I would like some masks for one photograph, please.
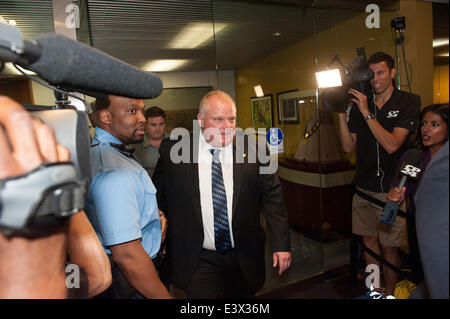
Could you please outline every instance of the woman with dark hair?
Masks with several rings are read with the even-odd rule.
[[[432,158],[448,139],[448,119],[449,103],[445,104],[433,104],[426,107],[421,111],[420,118],[420,131],[417,135],[414,146],[422,149],[422,157],[421,162],[419,165],[422,170],[422,173]],[[395,201],[401,203],[405,198],[413,196],[419,182],[407,182],[401,190],[396,187],[391,188],[388,194],[388,200]],[[396,176],[390,185],[399,185],[400,176]],[[404,155],[400,159],[399,163],[403,163]]]
[[[433,157],[437,152],[445,143],[448,139],[448,121],[449,104],[433,104],[426,107],[421,111],[420,118],[420,130],[413,145],[422,150],[422,157],[419,166],[422,172],[417,181],[407,181],[405,185],[401,190],[394,185],[399,185],[400,180],[400,176],[395,176],[391,184],[391,188],[387,196],[388,200],[402,204],[406,201],[406,208],[408,215],[407,222],[409,241],[410,256],[413,275],[411,279],[416,284],[423,279],[423,273],[417,243],[415,224],[415,212],[414,197],[424,171]],[[400,159],[399,164],[403,163],[404,155]]]
[[[431,158],[432,158],[448,139],[448,121],[449,103],[445,104],[435,104],[425,107],[421,112],[420,116],[421,120],[420,124],[421,130],[421,134],[418,134],[415,144],[425,150],[429,150]]]

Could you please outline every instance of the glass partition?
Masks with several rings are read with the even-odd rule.
[[[266,283],[258,294],[263,294],[272,290],[311,276],[322,271],[322,252],[320,222],[320,174],[312,168],[297,167],[305,164],[295,159],[296,155],[305,145],[302,137],[311,116],[317,112],[313,72],[314,68],[314,42],[313,7],[288,4],[254,2],[214,1],[214,23],[229,23],[229,27],[216,34],[215,42],[218,71],[233,71],[237,109],[238,126],[244,130],[277,127],[283,131],[283,151],[276,156],[278,160],[278,172],[288,213],[292,250],[292,265],[286,273],[280,277],[272,266],[272,250],[269,239],[266,245]],[[224,86],[224,81],[218,80],[218,87]],[[266,139],[265,135],[258,134],[257,139]],[[310,160],[313,155],[308,152],[305,156]],[[261,93],[256,88],[261,88]]]
[[[352,180],[355,172],[355,153],[344,154],[339,138],[337,114],[324,108],[322,101],[322,91],[317,88],[315,73],[329,68],[346,66],[357,57],[357,48],[364,47],[367,57],[377,51],[385,51],[400,61],[399,53],[394,42],[397,35],[390,22],[399,15],[398,3],[368,6],[352,3],[342,4],[327,2],[327,6],[314,3],[304,4],[253,2],[213,1],[215,24],[231,20],[230,27],[215,34],[215,44],[218,70],[234,71],[239,127],[244,128],[277,127],[284,132],[283,150],[278,156],[278,175],[280,179],[287,210],[292,244],[293,263],[288,272],[280,277],[272,270],[270,240],[267,245],[266,264],[266,282],[260,294],[350,263],[350,252]],[[262,113],[270,121],[260,122],[258,113]],[[405,77],[403,67],[399,65],[400,77]],[[335,62],[331,61],[331,56],[339,56]],[[219,79],[218,88],[223,83]],[[407,84],[403,79],[401,85]]]
[[[395,31],[391,26],[391,21],[400,14],[395,8],[383,11],[381,6],[373,4],[366,12],[358,8],[334,8],[330,7],[316,8],[317,25],[320,25],[321,21],[328,21],[332,26],[318,31],[316,35],[317,47],[317,60],[316,71],[323,71],[328,69],[347,67],[351,63],[356,61],[358,55],[366,55],[367,59],[372,54],[378,51],[382,51],[392,55],[396,61],[398,56],[395,43]],[[324,149],[331,152],[333,145],[338,145],[338,158],[330,161],[324,159],[324,165],[329,171],[323,175],[324,179],[322,184],[323,226],[323,247],[324,269],[329,269],[349,262],[349,254],[351,227],[351,207],[352,189],[350,185],[355,172],[356,152],[344,154],[340,145],[337,112],[324,112],[324,117],[329,126],[321,142]],[[327,109],[323,103],[322,96],[328,89],[319,89],[319,104],[322,109]]]

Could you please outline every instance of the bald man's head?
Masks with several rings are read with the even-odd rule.
[[[208,93],[201,100],[197,117],[200,123],[205,140],[213,147],[223,147],[230,144],[232,141],[235,133],[236,115],[236,107],[232,98],[227,94],[225,92],[216,90]]]

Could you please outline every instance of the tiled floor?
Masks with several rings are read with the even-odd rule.
[[[276,288],[270,291],[263,293],[257,295],[257,299],[351,299],[365,293],[365,291],[363,283],[359,281],[353,284],[349,275],[349,265],[344,265],[334,269],[294,283],[281,287]]]
[[[350,298],[352,294],[349,275],[350,245],[349,239],[342,239],[325,243],[315,240],[309,238],[291,230],[290,234],[291,238],[292,262],[290,269],[283,276],[278,276],[277,271],[272,268],[272,256],[270,244],[266,244],[266,281],[263,287],[257,294],[257,298]]]
[[[363,295],[367,292],[364,279],[360,276],[364,276],[364,263],[361,247],[358,252],[358,279],[350,277],[350,239],[344,239],[323,243],[307,238],[299,234],[292,232],[291,237],[292,256],[293,260],[292,265],[285,275],[278,276],[271,266],[267,257],[266,264],[266,282],[263,288],[257,294],[257,299],[351,299]],[[415,273],[411,271],[411,262],[409,254],[400,249],[400,255],[402,262],[400,269],[402,269],[401,280],[406,278],[415,283]],[[270,246],[265,254],[270,256]]]

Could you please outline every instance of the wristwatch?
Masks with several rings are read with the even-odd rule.
[[[367,121],[371,119],[376,119],[376,116],[372,113],[371,113],[366,117],[364,118],[366,122]]]

